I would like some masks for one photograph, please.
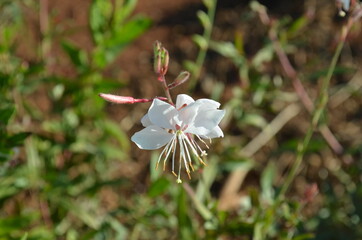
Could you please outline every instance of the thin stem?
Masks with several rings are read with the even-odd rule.
[[[319,122],[323,112],[328,102],[328,90],[330,82],[338,60],[344,45],[344,41],[340,41],[336,49],[328,70],[327,76],[323,79],[321,86],[321,90],[318,99],[318,103],[317,107],[314,112],[312,118],[311,123],[305,136],[302,144],[299,145],[296,159],[292,166],[292,167],[283,184],[278,197],[279,200],[284,197],[285,193],[286,193],[297,174],[303,159],[305,153],[310,141],[313,134]],[[344,32],[345,28],[341,31]]]
[[[170,94],[170,90],[168,86],[167,87],[167,83],[164,75],[162,74],[160,74],[158,79],[162,84],[163,88],[169,103],[173,105],[174,105],[173,101]]]
[[[205,27],[203,35],[204,41],[205,39],[206,46],[200,48],[200,50],[195,63],[196,67],[192,72],[192,77],[189,84],[189,89],[193,89],[197,83],[197,79],[200,77],[202,66],[206,57],[206,54],[209,47],[209,43],[210,41],[214,22],[215,14],[216,10],[217,0],[214,0],[208,9],[208,15],[210,22],[210,23],[209,27]]]
[[[49,14],[48,12],[49,4],[48,0],[42,0],[38,3],[40,4],[39,15],[39,21],[40,31],[42,35],[41,48],[41,52],[43,60],[45,60],[45,63],[48,63],[47,59],[48,60],[50,52],[50,48],[49,31]]]
[[[290,78],[292,82],[294,89],[302,103],[309,113],[313,113],[315,107],[312,101],[300,80],[295,70],[292,66],[289,60],[280,43],[274,28],[271,26],[269,33],[269,36],[272,42],[275,51],[278,57],[286,76]],[[342,146],[338,141],[326,124],[322,126],[320,126],[319,130],[321,134],[333,151],[337,154],[342,154],[344,150]],[[268,25],[272,24],[269,20]],[[263,14],[267,14],[265,11]]]

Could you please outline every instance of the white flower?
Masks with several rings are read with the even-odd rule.
[[[208,147],[202,139],[209,139],[219,137],[223,137],[223,133],[218,125],[225,114],[225,110],[218,110],[220,103],[209,99],[201,99],[194,101],[190,96],[183,94],[177,95],[176,106],[175,106],[155,98],[147,114],[140,120],[145,128],[132,136],[131,140],[136,143],[139,148],[149,150],[158,149],[164,146],[157,163],[157,167],[163,155],[165,155],[164,160],[164,171],[166,162],[172,152],[172,172],[177,178],[177,182],[182,183],[180,177],[183,162],[187,173],[190,179],[190,169],[194,170],[191,159],[192,154],[203,164],[205,164],[201,157],[207,154],[198,144],[192,136],[195,136]],[[179,149],[179,165],[178,174],[175,173],[175,158],[177,146]]]

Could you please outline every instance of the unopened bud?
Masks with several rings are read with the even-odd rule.
[[[119,96],[117,95],[100,93],[99,96],[106,100],[106,101],[118,104],[128,104],[141,103],[150,102],[154,100],[152,99],[136,99],[132,97],[128,96]],[[167,101],[167,98],[163,97],[155,97],[163,101]]]
[[[186,71],[184,71],[180,73],[174,81],[174,82],[168,85],[168,88],[171,89],[176,87],[182,84],[188,80],[190,76],[190,73]]]
[[[156,73],[164,76],[167,73],[169,61],[169,54],[168,52],[162,45],[159,41],[156,41],[154,45],[154,70]]]
[[[100,93],[99,96],[106,100],[107,101],[114,103],[121,104],[132,104],[136,101],[135,100],[133,97],[125,96],[121,96],[109,94]]]
[[[168,69],[169,61],[169,55],[168,51],[164,48],[162,48],[162,52],[161,65],[161,70],[163,75],[166,75]]]
[[[162,44],[158,41],[157,40],[154,44],[154,70],[156,73],[160,73],[161,69],[161,56],[160,56]]]

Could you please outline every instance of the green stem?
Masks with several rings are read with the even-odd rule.
[[[292,166],[292,167],[283,184],[279,194],[278,199],[279,200],[284,197],[292,182],[295,178],[297,174],[303,159],[305,153],[314,132],[317,127],[323,112],[328,102],[328,91],[331,79],[340,55],[344,45],[344,41],[340,41],[336,49],[328,70],[326,77],[323,80],[321,84],[321,90],[318,99],[316,108],[313,113],[311,123],[306,134],[304,138],[303,143],[298,146],[296,159]]]
[[[197,79],[200,77],[202,66],[206,57],[206,54],[209,47],[209,44],[211,37],[213,27],[215,15],[216,10],[217,0],[214,0],[209,9],[208,10],[208,15],[210,22],[210,26],[205,28],[204,31],[203,36],[204,40],[205,38],[206,46],[200,48],[200,50],[195,63],[196,67],[192,72],[192,78],[190,79],[189,88],[190,90],[194,89],[195,86],[197,82]]]

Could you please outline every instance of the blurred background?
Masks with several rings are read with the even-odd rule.
[[[362,96],[362,32],[358,12],[361,8],[359,1],[343,1],[344,5],[331,0],[278,1],[156,0],[85,0],[81,1],[19,0],[0,0],[0,239],[69,240],[102,239],[299,239],[362,239]],[[97,94],[107,93],[140,98],[165,96],[153,70],[153,44],[158,39],[170,53],[170,65],[166,78],[170,84],[182,70],[191,72],[190,80],[170,92],[174,99],[182,92],[196,98],[210,98],[220,102],[226,114],[221,124],[225,137],[213,140],[209,147],[206,167],[197,166],[190,182],[184,175],[184,184],[178,184],[169,170],[154,169],[160,151],[143,151],[130,141],[131,136],[142,128],[140,120],[151,104],[118,105],[105,102]],[[313,109],[320,106],[322,114],[304,152],[298,151],[298,144],[304,140],[314,115]],[[330,96],[325,107],[318,100],[324,90]],[[322,80],[328,78],[328,70],[333,74],[330,85],[323,89]],[[344,46],[340,32],[350,26]],[[330,67],[334,59],[338,60],[335,67]],[[300,165],[296,164],[298,157],[302,160]]]

